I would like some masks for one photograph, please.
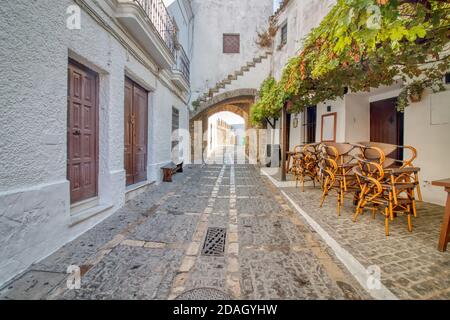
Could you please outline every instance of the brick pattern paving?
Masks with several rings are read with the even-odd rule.
[[[444,208],[439,206],[425,203],[418,204],[418,217],[413,219],[413,232],[409,233],[407,229],[407,221],[405,216],[400,216],[390,223],[390,237],[386,238],[384,228],[384,219],[380,214],[373,219],[372,214],[368,210],[355,224],[352,220],[355,208],[350,200],[346,202],[340,217],[337,216],[335,196],[331,195],[326,200],[323,208],[319,208],[321,190],[317,188],[307,187],[303,194],[300,189],[292,188],[283,188],[287,195],[292,199],[335,240],[365,267],[376,265],[381,268],[382,283],[400,299],[450,299],[450,252],[442,253],[437,250],[437,245]]]
[[[149,191],[140,195],[112,216],[41,262],[35,264],[25,273],[0,290],[0,299],[173,299],[184,292],[199,288],[213,288],[221,290],[236,299],[369,299],[370,297],[321,240],[299,217],[276,188],[251,165],[221,165],[195,166],[186,169],[184,174],[176,175],[174,183],[151,187]],[[202,256],[201,251],[208,227],[227,228],[226,250],[223,257]],[[81,266],[82,281],[80,290],[67,290],[67,268],[70,264]]]

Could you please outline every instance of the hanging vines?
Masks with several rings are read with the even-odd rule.
[[[277,104],[270,105],[268,100],[256,103],[251,112],[256,114],[255,120],[267,117],[277,117],[285,101],[292,101],[292,112],[300,112],[307,106],[342,97],[347,89],[353,92],[366,91],[384,85],[391,85],[398,80],[402,80],[405,86],[398,100],[398,108],[402,110],[423,93],[426,88],[435,91],[445,90],[442,79],[450,67],[450,2],[442,0],[339,0],[317,28],[312,30],[305,40],[301,54],[293,58],[287,63],[280,81],[266,88],[264,95],[278,97]]]

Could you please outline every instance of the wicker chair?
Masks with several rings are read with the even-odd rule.
[[[309,144],[302,147],[302,151],[297,153],[294,157],[294,165],[292,171],[295,177],[296,185],[297,188],[300,181],[302,185],[302,192],[304,192],[304,187],[305,179],[308,178],[312,181],[315,188],[316,182],[319,182],[319,170],[318,166],[319,158],[319,150],[320,144]]]
[[[349,193],[353,196],[353,201],[357,203],[359,187],[352,168],[357,164],[351,154],[355,147],[352,145],[345,143],[323,143],[321,147],[320,172],[322,184],[323,192],[322,198],[320,206],[322,207],[325,200],[331,190],[336,190],[338,198],[338,215],[340,215],[340,209],[343,204],[344,206],[345,195]]]
[[[381,211],[385,217],[385,222],[386,236],[389,236],[389,218],[392,222],[397,214],[406,214],[408,221],[408,230],[412,233],[412,225],[411,216],[413,213],[414,199],[411,195],[411,190],[414,190],[414,184],[408,184],[396,185],[392,183],[391,174],[384,169],[382,164],[357,157],[358,165],[352,169],[355,174],[360,187],[359,200],[353,220],[356,222],[360,214],[362,214],[364,209],[371,209],[375,218],[376,211]],[[397,194],[395,201],[393,197]]]
[[[389,144],[370,142],[358,143],[363,158],[370,161],[374,161],[382,165],[386,175],[393,190],[393,195],[394,203],[398,206],[398,199],[402,194],[406,193],[408,198],[410,198],[413,212],[415,217],[417,216],[417,210],[416,199],[421,202],[422,201],[422,197],[419,180],[419,176],[420,168],[414,167],[413,162],[417,157],[417,153],[416,149],[410,146],[400,146]],[[397,160],[391,156],[399,151],[397,150],[403,150],[404,160]]]

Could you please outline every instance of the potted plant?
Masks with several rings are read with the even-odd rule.
[[[419,102],[421,101],[424,90],[423,83],[418,81],[415,81],[408,86],[408,94],[409,100],[413,103]]]

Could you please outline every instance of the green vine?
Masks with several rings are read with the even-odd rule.
[[[368,91],[372,88],[391,85],[400,80],[407,84],[398,99],[398,110],[404,110],[410,103],[427,89],[437,91],[445,89],[442,83],[443,76],[450,68],[449,40],[450,36],[450,3],[446,1],[432,0],[339,0],[317,28],[312,30],[304,42],[302,52],[287,63],[279,83],[272,79],[270,84],[262,94],[254,109],[254,121],[261,121],[266,117],[277,117],[284,103],[289,99],[292,103],[291,112],[301,112],[305,107],[341,97],[349,90],[353,92]]]

